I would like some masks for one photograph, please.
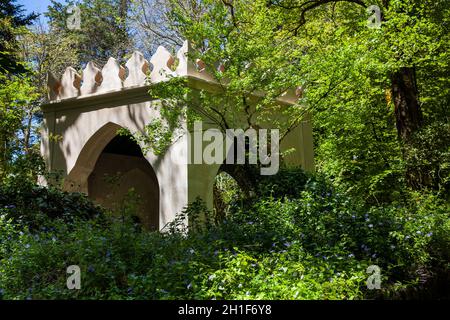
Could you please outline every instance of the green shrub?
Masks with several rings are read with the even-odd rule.
[[[366,277],[360,265],[355,264],[347,270],[338,273],[333,264],[313,257],[306,254],[299,248],[293,247],[287,250],[258,256],[252,256],[245,252],[229,253],[224,253],[222,259],[224,260],[223,267],[211,274],[202,284],[202,288],[205,292],[207,297],[211,297],[215,299],[353,299],[363,297],[360,288]]]
[[[257,193],[258,197],[266,197],[270,196],[275,198],[292,197],[296,198],[308,183],[313,183],[317,178],[312,175],[307,173],[300,168],[280,168],[279,172],[275,175],[263,176],[258,176],[258,182]],[[323,182],[320,186],[326,187]]]
[[[18,232],[3,218],[1,231],[16,235],[14,240],[2,245],[3,251],[0,270],[0,288],[5,299],[65,299],[69,298],[84,299],[190,299],[281,298],[294,299],[321,298],[336,299],[361,297],[360,286],[365,277],[360,267],[355,262],[354,271],[350,269],[339,274],[334,272],[332,264],[303,253],[299,246],[265,253],[260,250],[242,251],[238,248],[224,247],[226,243],[220,239],[210,242],[212,230],[195,233],[187,237],[180,234],[167,234],[138,232],[134,225],[128,222],[124,224],[115,222],[106,228],[91,221],[78,221],[73,231],[69,231],[64,223],[56,222],[54,231],[42,232],[38,235],[27,232]],[[79,265],[82,272],[82,290],[68,290],[66,286],[66,268],[70,265]]]
[[[87,196],[81,193],[73,193],[63,192],[55,188],[48,188],[37,186],[30,184],[24,184],[19,186],[15,185],[6,185],[0,186],[0,212],[3,212],[7,219],[12,219],[14,223],[34,229],[38,229],[46,226],[47,222],[57,218],[62,220],[67,223],[71,223],[77,218],[88,219],[103,215],[103,210],[88,199]]]
[[[78,211],[66,211],[68,219],[54,218],[46,213],[38,224],[49,226],[45,228],[31,228],[10,214],[10,208],[0,210],[0,294],[5,299],[256,299],[355,299],[380,297],[391,298],[410,297],[412,291],[419,292],[437,279],[442,282],[438,288],[430,290],[430,297],[448,297],[448,287],[450,235],[450,205],[435,195],[411,194],[407,205],[402,202],[369,207],[362,201],[334,191],[324,180],[312,177],[299,184],[298,194],[291,193],[284,197],[282,192],[272,187],[265,189],[274,191],[243,206],[237,206],[232,214],[217,224],[200,199],[195,201],[161,232],[145,232],[126,215],[120,219],[81,215]],[[82,290],[68,290],[66,286],[66,267],[77,264],[81,268]],[[382,291],[371,291],[366,288],[367,268],[371,265],[381,266]],[[183,222],[189,220],[189,229]]]
[[[422,128],[419,132],[415,134],[412,145],[408,146],[405,153],[406,159],[406,170],[414,172],[420,172],[421,176],[415,178],[423,184],[417,186],[423,188],[427,187],[436,190],[441,197],[450,199],[450,124],[444,120],[440,119]]]

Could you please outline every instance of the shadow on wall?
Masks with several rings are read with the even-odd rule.
[[[159,230],[159,184],[155,173],[152,167],[144,157],[140,148],[136,143],[129,138],[124,136],[117,136],[108,143],[99,156],[92,172],[88,178],[88,196],[97,203],[111,210],[117,215],[121,215],[128,214],[133,215],[149,230]]]

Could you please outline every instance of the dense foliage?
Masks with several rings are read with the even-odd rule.
[[[448,282],[450,235],[449,207],[432,196],[415,198],[410,204],[367,208],[361,203],[336,192],[324,182],[311,178],[298,186],[302,189],[293,197],[277,198],[265,196],[249,204],[249,210],[235,206],[234,213],[219,224],[208,222],[198,223],[198,218],[207,211],[200,201],[191,204],[163,233],[143,231],[129,220],[124,223],[116,220],[105,221],[97,219],[82,220],[78,210],[72,211],[74,220],[69,221],[62,216],[41,221],[44,227],[32,230],[15,220],[9,219],[16,208],[10,206],[2,207],[0,225],[0,291],[5,299],[47,299],[51,298],[108,299],[340,299],[352,299],[380,297],[443,297]],[[366,288],[367,267],[375,264],[382,268],[382,292],[373,292]],[[66,287],[66,268],[70,265],[80,265],[82,272],[82,289],[70,291]],[[55,197],[45,199],[43,212],[52,213],[53,206],[62,200]],[[184,227],[183,220],[187,215],[193,224],[189,231]],[[66,201],[72,201],[78,197],[66,195]]]
[[[19,188],[10,185],[0,186],[0,207],[3,208],[4,219],[13,221],[16,224],[26,227],[30,230],[37,231],[41,228],[46,227],[54,219],[58,219],[65,223],[71,223],[78,219],[100,218],[104,215],[101,208],[93,204],[84,194],[63,192],[57,189],[30,185],[26,185]]]
[[[448,56],[450,40],[448,31],[450,12],[448,1],[389,0],[372,2],[358,1],[287,0],[279,1],[233,1],[206,0],[199,2],[196,11],[200,16],[192,16],[185,13],[186,7],[177,0],[170,0],[171,10],[169,21],[182,36],[190,40],[196,52],[191,55],[206,62],[207,69],[228,89],[217,97],[202,93],[196,99],[200,114],[208,114],[207,119],[221,128],[234,127],[257,127],[267,123],[284,133],[299,124],[309,112],[314,118],[317,168],[354,196],[360,196],[372,204],[398,200],[405,189],[433,189],[447,195],[448,165],[445,159],[450,147],[448,124],[449,107],[448,75],[450,66]],[[271,117],[275,99],[288,90],[299,86],[299,104],[277,111],[286,117]],[[367,6],[377,4],[381,11],[380,28],[368,28]],[[213,66],[219,61],[224,64],[223,72],[218,72]],[[173,97],[174,90],[166,87],[167,98]],[[253,93],[266,92],[264,97],[254,98]],[[431,146],[426,143],[432,136],[435,143]],[[243,117],[246,123],[238,122]]]
[[[117,0],[90,0],[76,1],[68,0],[63,2],[52,0],[46,15],[49,19],[52,28],[51,33],[56,34],[61,41],[70,40],[70,51],[77,53],[78,61],[71,66],[79,68],[84,66],[87,62],[93,61],[101,68],[111,56],[121,61],[126,58],[124,56],[132,51],[132,44],[129,36],[130,31],[127,25],[128,5],[129,1]],[[80,24],[78,30],[74,25],[74,29],[68,28],[67,23],[68,19],[74,16],[75,12],[79,12]],[[70,11],[76,5],[77,11]]]
[[[19,44],[16,38],[23,33],[25,26],[30,25],[37,16],[35,13],[27,15],[24,14],[25,9],[14,0],[1,0],[0,3],[0,73],[5,73],[20,74],[26,72],[26,68],[20,58],[18,50]]]

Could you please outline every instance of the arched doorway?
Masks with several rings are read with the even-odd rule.
[[[120,135],[116,135],[104,148],[98,157],[94,167],[88,178],[88,196],[93,200],[118,215],[133,215],[149,230],[159,230],[159,184],[155,173],[152,167],[143,155],[141,150],[137,143],[128,137]]]

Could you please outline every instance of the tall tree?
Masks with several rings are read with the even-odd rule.
[[[133,46],[131,32],[128,22],[129,16],[129,0],[85,0],[76,2],[71,0],[67,0],[64,4],[53,0],[46,14],[50,20],[50,25],[53,31],[63,38],[68,37],[76,38],[76,49],[79,56],[79,67],[92,60],[100,66],[106,63],[108,57],[114,57],[120,60],[127,54],[133,50]],[[80,15],[80,30],[69,28],[67,21],[75,12],[71,12],[67,10],[75,5],[79,9]]]
[[[25,62],[21,59],[19,43],[16,38],[26,32],[25,26],[29,25],[37,16],[36,14],[24,15],[22,6],[16,4],[15,0],[1,0],[0,3],[0,107],[0,181],[2,181],[8,171],[9,165],[13,157],[18,152],[21,147],[20,129],[22,128],[27,106],[35,97],[34,89],[30,82],[28,76],[31,72],[27,67]]]
[[[37,19],[37,14],[33,13],[24,16],[24,10],[22,5],[16,4],[16,0],[0,0],[0,72],[5,73],[10,72],[15,74],[19,73],[23,73],[26,71],[18,56],[18,43],[16,39],[23,27],[31,24],[36,17]]]
[[[418,131],[437,109],[433,103],[440,104],[429,93],[423,95],[430,86],[436,86],[436,95],[446,91],[447,82],[440,79],[438,75],[449,68],[449,34],[448,30],[449,12],[449,1],[387,0],[375,1],[381,10],[381,28],[369,28],[367,9],[374,1],[352,0],[255,0],[205,0],[197,2],[202,8],[200,18],[193,19],[188,15],[183,14],[185,7],[176,0],[172,0],[171,17],[175,28],[201,51],[200,57],[211,65],[216,61],[227,61],[228,67],[225,77],[229,81],[227,87],[235,97],[243,97],[260,89],[267,93],[266,99],[260,101],[260,108],[270,105],[270,99],[284,92],[287,88],[301,85],[303,94],[298,106],[289,109],[288,123],[294,125],[300,121],[304,111],[300,106],[307,106],[312,112],[329,115],[338,110],[359,114],[360,110],[366,110],[373,118],[361,117],[365,135],[372,136],[381,153],[379,173],[398,171],[396,151],[403,153],[403,161],[407,161],[404,171],[409,186],[419,188],[429,186],[429,168],[412,165],[407,149],[415,147],[414,138]],[[392,121],[379,114],[392,112],[398,143],[391,134]],[[388,157],[386,146],[393,143],[396,147]],[[436,80],[426,76],[428,71],[437,76]],[[377,116],[372,111],[373,107],[379,111]],[[238,101],[234,108],[246,111],[240,108]]]
[[[365,43],[372,43],[367,53],[362,53],[360,58],[365,56],[370,59],[372,64],[384,65],[384,68],[379,67],[376,73],[372,73],[370,77],[387,78],[386,82],[389,88],[389,100],[393,102],[395,122],[398,136],[403,146],[404,159],[409,160],[407,156],[408,149],[414,147],[414,136],[424,124],[423,107],[427,107],[420,99],[419,87],[428,80],[418,78],[419,73],[432,69],[438,60],[441,65],[448,69],[448,55],[444,53],[449,50],[448,33],[448,19],[449,5],[448,1],[423,1],[407,0],[399,1],[384,0],[376,2],[381,11],[380,30],[370,29],[371,33],[357,28],[352,29],[353,37]],[[275,8],[292,23],[284,30],[296,37],[301,32],[308,29],[307,25],[310,20],[314,19],[315,11],[327,11],[331,17],[339,17],[339,9],[358,10],[362,12],[374,3],[357,0],[351,0],[337,1],[327,0],[305,1],[268,1],[268,6]],[[407,164],[406,177],[408,184],[415,189],[430,185],[431,181],[429,174],[430,169]],[[338,21],[337,28],[342,36],[349,35],[341,26],[346,24]],[[340,45],[347,45],[345,39]]]
[[[37,97],[36,90],[29,78],[13,76],[8,76],[0,74],[0,164],[0,181],[3,181],[6,175],[11,172],[13,163],[26,152],[30,145],[30,141],[26,141],[26,128],[30,127],[26,121],[29,112]]]
[[[172,14],[175,8],[182,9],[181,14],[195,19],[201,16],[203,7],[200,2],[193,0],[179,0],[175,1],[169,0],[133,0],[131,4],[131,13],[130,18],[132,27],[135,29],[135,43],[145,54],[149,55],[156,51],[157,47],[161,45],[169,48],[182,46],[184,40],[180,31],[174,26],[178,23]]]
[[[397,69],[390,71],[391,87],[395,109],[396,122],[399,137],[405,141],[408,141],[412,134],[421,126],[423,117],[420,106],[416,75],[415,65],[400,65]],[[360,0],[337,0],[293,1],[288,0],[284,1],[268,1],[268,5],[286,9],[285,15],[298,15],[299,18],[296,26],[293,30],[296,35],[303,24],[307,23],[307,17],[309,12],[321,6],[330,5],[336,5],[337,2],[347,2],[353,5],[362,7],[362,9],[370,8],[371,3]],[[385,14],[381,16],[380,22],[399,23],[398,15],[406,18],[412,18],[404,21],[407,25],[411,25],[413,17],[420,17],[421,13],[411,8],[421,2],[413,1],[398,1],[382,0],[380,4]],[[392,28],[389,32],[399,34],[403,31]],[[398,52],[395,58],[401,61],[403,52]]]
[[[24,125],[22,129],[23,142],[24,152],[27,153],[36,141],[39,134],[38,131],[42,118],[40,106],[46,100],[48,95],[47,78],[49,72],[55,75],[61,75],[68,66],[76,66],[79,62],[79,55],[77,49],[77,39],[72,34],[62,38],[59,33],[50,28],[41,20],[37,20],[22,36],[20,40],[21,54],[23,61],[27,63],[30,71],[29,74],[30,80],[36,89],[36,97],[31,101],[27,107],[23,121]]]
[[[279,51],[280,47],[274,45],[273,32],[263,33],[250,21],[259,15],[260,6],[241,2],[231,15],[229,7],[218,1],[182,1],[175,0],[170,2],[167,20],[175,34],[189,40],[194,50],[190,50],[190,60],[201,59],[207,71],[215,76],[222,89],[214,94],[205,90],[193,90],[183,86],[183,80],[176,79],[151,88],[151,96],[163,97],[163,116],[167,122],[153,121],[148,127],[149,144],[160,151],[159,144],[171,142],[169,133],[177,131],[176,117],[187,116],[188,121],[201,118],[208,125],[213,125],[224,131],[235,128],[248,129],[256,129],[269,126],[274,129],[279,129],[282,140],[304,120],[307,110],[304,106],[296,105],[289,107],[280,105],[278,100],[289,91],[294,91],[299,83],[298,79],[286,78],[281,77],[282,72],[293,72],[294,68]],[[247,195],[252,194],[258,181],[254,168],[248,164],[242,165],[224,165],[222,169],[234,177]],[[186,105],[191,106],[185,113],[181,112]],[[267,95],[261,96],[263,90]],[[295,113],[295,117],[290,116]],[[218,64],[222,65],[219,69]]]

